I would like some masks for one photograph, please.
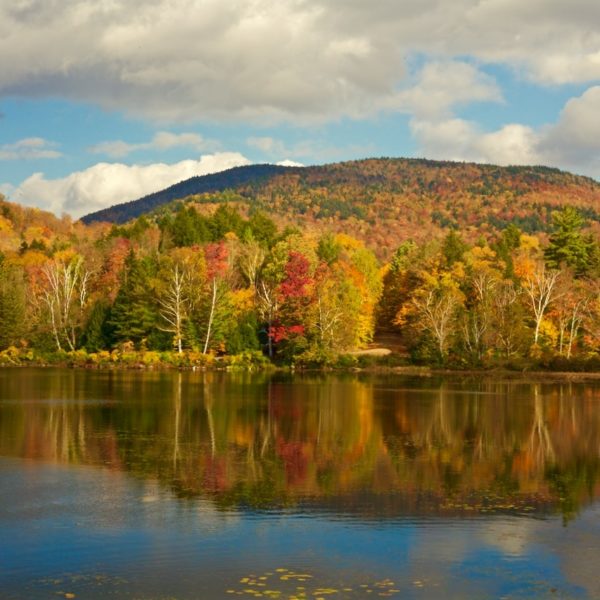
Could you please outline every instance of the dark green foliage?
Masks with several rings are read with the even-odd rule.
[[[593,241],[581,233],[586,222],[577,210],[571,207],[565,207],[562,211],[552,213],[553,227],[548,246],[545,251],[546,264],[553,269],[558,269],[562,266],[572,267],[577,275],[583,275],[588,271],[591,262],[593,247]]]
[[[239,318],[236,322],[230,321],[231,328],[226,338],[226,349],[228,354],[239,354],[248,350],[261,350],[261,344],[258,337],[259,325],[256,314],[248,313]]]
[[[14,268],[5,264],[0,258],[0,350],[4,349],[12,345],[18,344],[21,336],[25,333],[26,325],[25,313],[26,299],[25,283],[21,272]]]
[[[49,250],[45,243],[42,241],[37,239],[33,239],[29,245],[24,239],[20,246],[19,253],[22,255],[29,250],[37,251],[43,253],[48,254]]]
[[[165,219],[161,222],[161,228],[163,236],[168,235],[173,246],[179,247],[190,246],[206,242],[212,239],[206,218],[202,216],[192,207],[186,207],[182,205],[173,218]]]
[[[110,328],[107,321],[110,314],[110,307],[106,301],[100,300],[94,304],[84,330],[82,334],[81,345],[87,352],[97,352],[110,346]]]
[[[452,265],[456,262],[461,261],[464,253],[468,250],[469,246],[465,243],[459,233],[454,230],[450,230],[443,240],[442,248],[442,252],[448,266]]]
[[[251,231],[254,237],[267,245],[271,243],[276,231],[276,225],[266,217],[259,215],[247,222],[242,217],[236,209],[224,204],[220,205],[211,217],[202,216],[193,206],[186,206],[180,203],[174,215],[165,215],[160,221],[160,226],[163,237],[163,242],[168,241],[171,246],[180,247],[188,247],[212,241],[216,242],[222,240],[228,232],[232,232],[242,238],[245,230]]]
[[[512,279],[514,276],[514,264],[512,256],[513,251],[517,249],[520,245],[520,240],[522,233],[520,229],[512,223],[504,229],[498,241],[492,245],[492,249],[496,252],[498,256],[506,264],[504,275],[507,278]]]
[[[113,225],[109,234],[108,239],[118,237],[133,240],[140,240],[148,229],[152,226],[145,215],[143,215],[127,226],[121,226]]]
[[[335,237],[330,233],[326,233],[319,241],[317,252],[318,258],[329,265],[333,264],[339,257],[341,250],[340,243],[336,242]]]
[[[237,210],[226,205],[220,205],[207,223],[208,229],[210,232],[210,240],[215,242],[222,240],[227,233],[231,232],[235,233],[238,237],[242,236],[245,224],[243,219]]]
[[[326,218],[336,216],[343,220],[353,217],[360,219],[364,219],[366,216],[364,209],[360,206],[351,202],[333,198],[323,198],[318,202],[319,210],[316,218]]]
[[[390,271],[397,272],[408,267],[410,263],[410,257],[417,249],[417,245],[411,240],[407,240],[400,245],[394,254],[390,263]]]
[[[152,278],[156,273],[156,264],[149,258],[137,259],[131,250],[125,262],[121,286],[109,315],[108,323],[113,346],[126,341],[132,341],[139,346],[148,345],[151,334],[156,337],[157,324],[159,319],[158,310],[154,299],[156,295],[152,289]]]
[[[277,227],[273,220],[262,211],[258,210],[252,213],[248,221],[247,226],[251,232],[254,239],[270,248],[273,244],[277,235]]]

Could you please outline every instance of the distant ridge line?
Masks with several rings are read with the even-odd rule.
[[[313,199],[317,204],[330,203],[319,213],[320,217],[346,211],[343,204],[360,220],[368,210],[365,197],[373,201],[373,194],[382,189],[391,197],[405,203],[407,198],[420,198],[435,204],[436,218],[440,218],[439,210],[450,199],[464,204],[465,198],[470,196],[495,198],[513,196],[512,200],[539,192],[537,199],[543,202],[544,190],[552,190],[555,195],[563,195],[570,185],[578,188],[569,192],[569,202],[575,200],[578,205],[586,206],[591,217],[600,222],[600,212],[595,208],[600,190],[600,183],[589,177],[577,175],[553,167],[528,165],[502,166],[489,164],[420,158],[379,157],[308,166],[288,166],[269,164],[254,164],[235,167],[215,173],[195,176],[143,197],[94,212],[80,218],[86,224],[102,221],[120,225],[170,203],[190,196],[242,189],[245,195],[262,194],[272,180],[284,174],[298,175],[302,191],[323,187],[333,189],[332,197],[322,199],[318,194]],[[282,183],[285,193],[291,194],[288,181]],[[391,208],[384,203],[378,207],[385,212]],[[379,220],[382,213],[370,217]],[[527,208],[523,203],[517,203],[522,209]],[[451,220],[456,220],[456,215],[450,215]]]
[[[172,185],[162,190],[147,195],[141,198],[119,204],[87,214],[80,219],[85,225],[95,222],[106,221],[118,224],[122,224],[167,203],[190,195],[211,192],[218,192],[255,182],[286,172],[292,172],[304,168],[269,164],[255,164],[235,167],[226,170],[204,175],[198,175]]]

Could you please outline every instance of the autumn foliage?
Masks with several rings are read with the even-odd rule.
[[[275,173],[270,179],[234,192],[191,198],[119,226],[95,223],[87,225],[0,200],[0,352],[9,348],[42,352],[175,352],[179,355],[222,357],[244,354],[300,365],[334,364],[340,355],[356,353],[392,335],[402,360],[458,367],[532,364],[589,368],[600,355],[600,255],[597,213],[589,202],[599,190],[594,182],[548,169],[514,169],[417,161],[378,160]],[[431,216],[434,203],[457,216],[449,224]],[[545,206],[542,232],[520,216],[537,214]],[[561,187],[574,193],[557,199],[553,192]],[[425,184],[427,196],[416,196]],[[343,207],[363,206],[363,212]]]

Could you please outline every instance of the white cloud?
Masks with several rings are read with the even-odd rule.
[[[73,173],[61,179],[47,179],[43,173],[36,173],[28,178],[11,193],[11,200],[30,206],[36,206],[53,212],[58,215],[65,212],[77,217],[105,207],[135,199],[150,193],[158,191],[190,177],[224,170],[236,166],[249,164],[249,160],[239,153],[218,153],[203,156],[198,160],[187,160],[172,164],[159,163],[143,166],[130,166],[119,163],[99,163],[85,170]]]
[[[305,166],[301,163],[289,159],[285,159],[280,161],[274,164],[281,166],[294,167],[301,167]]]
[[[359,145],[349,145],[341,147],[333,145],[326,140],[320,139],[307,139],[288,144],[279,139],[268,136],[247,137],[246,145],[251,148],[259,150],[261,154],[271,160],[276,160],[282,156],[287,156],[288,166],[304,166],[306,163],[295,162],[294,159],[302,159],[313,164],[317,161],[327,162],[333,160],[339,160],[339,156],[368,156],[374,152],[374,145],[369,142]]]
[[[168,121],[197,121],[211,119],[307,120],[365,116],[394,105],[399,91],[406,86],[406,60],[422,54],[440,66],[466,56],[480,64],[504,64],[533,80],[545,83],[590,82],[600,79],[600,4],[595,0],[456,0],[444,3],[438,0],[381,0],[375,4],[357,0],[241,0],[233,3],[216,0],[150,0],[146,2],[75,0],[28,0],[24,2],[4,2],[0,7],[0,94],[33,97],[56,96],[92,102],[108,108]],[[493,84],[476,76],[476,99],[497,99]],[[447,92],[469,101],[469,89],[437,89],[442,105]],[[453,66],[455,83],[471,76]],[[404,99],[413,106],[421,98],[416,91]]]
[[[521,124],[512,123],[492,132],[485,132],[472,122],[456,118],[436,120],[416,119],[411,120],[411,130],[419,145],[419,153],[429,157],[492,163],[501,165],[516,164],[542,164],[569,169],[598,178],[600,173],[600,86],[589,87],[580,97],[569,99],[556,122],[537,129]]]
[[[416,83],[413,87],[399,92],[391,102],[390,107],[409,112],[421,118],[429,118],[447,114],[458,105],[479,101],[502,101],[502,95],[495,81],[489,76],[479,71],[471,64],[458,61],[433,61],[425,65],[418,74]]]
[[[595,86],[590,88],[579,97],[573,98],[568,101],[562,111],[559,120],[556,125],[542,132],[542,138],[540,142],[540,152],[549,163],[571,166],[580,165],[595,171],[597,177],[600,173],[600,86]]]
[[[103,154],[113,158],[121,158],[137,151],[150,150],[158,150],[162,151],[178,147],[187,147],[199,151],[205,150],[209,146],[214,146],[215,144],[204,139],[201,135],[194,133],[184,133],[176,134],[165,131],[160,131],[155,134],[151,141],[143,143],[130,143],[120,140],[102,142],[89,148],[90,152],[96,154]]]
[[[539,155],[537,151],[538,135],[533,129],[519,124],[509,124],[494,132],[483,132],[472,122],[456,118],[440,121],[424,121],[414,120],[411,124],[411,129],[420,146],[419,154],[432,158],[490,163],[502,165],[519,164],[539,164]]]
[[[44,159],[53,159],[61,157],[61,153],[54,149],[56,144],[39,137],[31,137],[22,139],[16,142],[9,144],[0,145],[0,160],[21,160]]]

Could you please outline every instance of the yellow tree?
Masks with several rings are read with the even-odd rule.
[[[423,285],[416,290],[410,299],[399,311],[395,321],[400,325],[407,325],[422,335],[430,336],[435,345],[438,356],[442,362],[446,359],[450,343],[458,330],[459,315],[464,305],[464,295],[460,290],[456,279],[448,272],[422,272]]]
[[[85,268],[82,257],[70,251],[57,253],[52,260],[46,263],[41,270],[47,282],[42,292],[42,300],[46,307],[54,339],[58,350],[62,350],[64,342],[70,350],[75,350],[77,345],[77,330],[81,323],[82,316],[88,300],[88,285],[91,273]]]

